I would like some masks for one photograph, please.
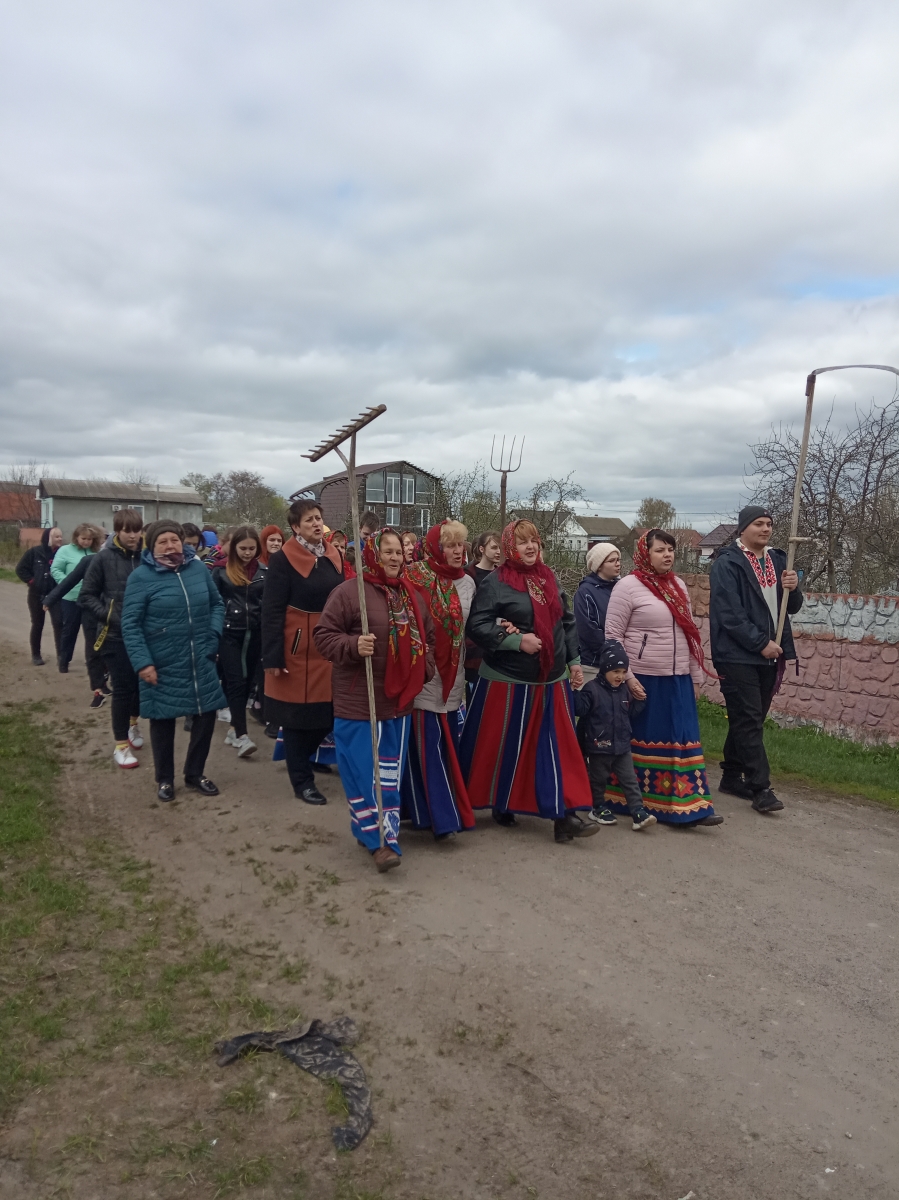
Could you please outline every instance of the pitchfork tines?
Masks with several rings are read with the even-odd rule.
[[[496,457],[495,449],[496,435],[494,435],[491,447],[491,457],[490,461],[491,469],[505,475],[516,472],[521,466],[524,442],[526,438],[522,437],[519,449],[519,455],[517,463],[513,466],[514,456],[517,440],[517,435],[513,437],[508,457],[506,458],[505,448],[506,436],[503,436],[498,457],[498,461],[494,461]]]

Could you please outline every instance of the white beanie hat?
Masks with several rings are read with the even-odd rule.
[[[593,573],[597,571],[605,560],[613,553],[620,553],[619,548],[613,544],[608,542],[601,542],[591,547],[587,553],[586,558],[586,564],[588,572]]]

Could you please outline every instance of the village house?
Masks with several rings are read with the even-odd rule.
[[[367,510],[373,511],[381,524],[414,531],[423,535],[432,524],[432,513],[439,478],[405,460],[356,466],[356,473],[360,514]],[[325,523],[332,529],[341,528],[348,532],[351,508],[347,470],[302,487],[291,494],[291,501],[303,497],[314,498],[320,502]]]
[[[40,523],[42,527],[59,526],[67,541],[77,525],[87,522],[111,532],[115,513],[122,508],[132,508],[138,511],[146,523],[159,519],[166,519],[203,525],[203,499],[195,490],[181,486],[147,485],[115,481],[58,479],[42,478],[37,486],[40,505]]]

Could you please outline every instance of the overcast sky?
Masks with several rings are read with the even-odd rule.
[[[0,461],[35,459],[71,476],[111,476],[138,463],[165,484],[190,471],[252,467],[286,493],[318,475],[299,455],[369,403],[389,408],[363,440],[362,459],[405,457],[435,472],[463,467],[487,453],[493,433],[528,435],[521,483],[573,470],[599,511],[628,516],[644,494],[664,495],[702,529],[739,505],[749,444],[775,421],[800,421],[806,372],[834,362],[899,362],[899,70],[899,5],[882,0],[599,0],[312,3],[296,0],[93,3],[5,4],[0,52]],[[819,385],[820,408],[892,395],[892,376],[849,372]]]

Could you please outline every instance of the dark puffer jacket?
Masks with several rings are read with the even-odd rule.
[[[574,595],[573,606],[582,664],[594,667],[599,666],[599,657],[605,641],[605,619],[613,588],[619,579],[602,579],[594,571],[581,581]]]
[[[709,618],[712,659],[715,664],[733,663],[751,665],[770,665],[774,661],[763,658],[760,652],[775,636],[776,626],[752,566],[742,549],[735,543],[726,548],[715,561],[711,569]],[[780,578],[786,566],[786,553],[778,549],[770,549],[770,554],[777,576],[777,607],[779,612],[783,594]],[[788,614],[783,633],[782,644],[785,660],[796,659],[796,651]],[[803,602],[802,590],[797,587],[789,596],[786,613],[794,614],[801,609]]]
[[[639,713],[645,705],[645,701],[633,699],[625,682],[614,689],[601,674],[574,694],[575,713],[580,719],[578,725],[578,738],[586,755],[598,755],[617,756],[631,751],[631,716]]]
[[[533,605],[529,595],[500,581],[499,572],[495,572],[478,587],[466,628],[466,635],[483,650],[483,667],[511,681],[535,684],[540,682],[540,655],[527,654],[520,650],[521,635],[534,631]],[[554,682],[566,677],[568,664],[579,662],[578,642],[574,617],[570,610],[566,594],[560,591],[563,613],[554,630],[554,664],[546,682]],[[501,619],[509,621],[521,632],[517,635],[508,635],[496,622]]]
[[[141,552],[139,547],[133,551],[129,551],[114,540],[112,544],[88,560],[87,570],[79,598],[82,608],[96,617],[99,632],[109,623],[105,645],[122,640],[121,628],[123,604],[126,587],[133,573],[140,566]]]
[[[144,551],[140,564],[131,575],[125,590],[121,630],[126,649],[135,672],[153,664],[158,672],[158,685],[152,685],[140,680],[140,716],[151,719],[166,719],[224,708],[226,703],[215,665],[224,616],[224,604],[209,572],[187,547],[183,565],[173,571],[156,563],[149,551]]]
[[[46,529],[42,536],[41,543],[26,550],[15,569],[17,576],[37,593],[42,599],[53,590],[55,583],[51,573],[51,565],[56,551],[50,549],[48,543],[50,530]]]
[[[257,568],[252,580],[246,585],[239,585],[232,582],[224,567],[216,567],[213,571],[213,579],[225,604],[225,628],[236,630],[258,630],[261,625],[262,601],[265,584],[266,572]]]

